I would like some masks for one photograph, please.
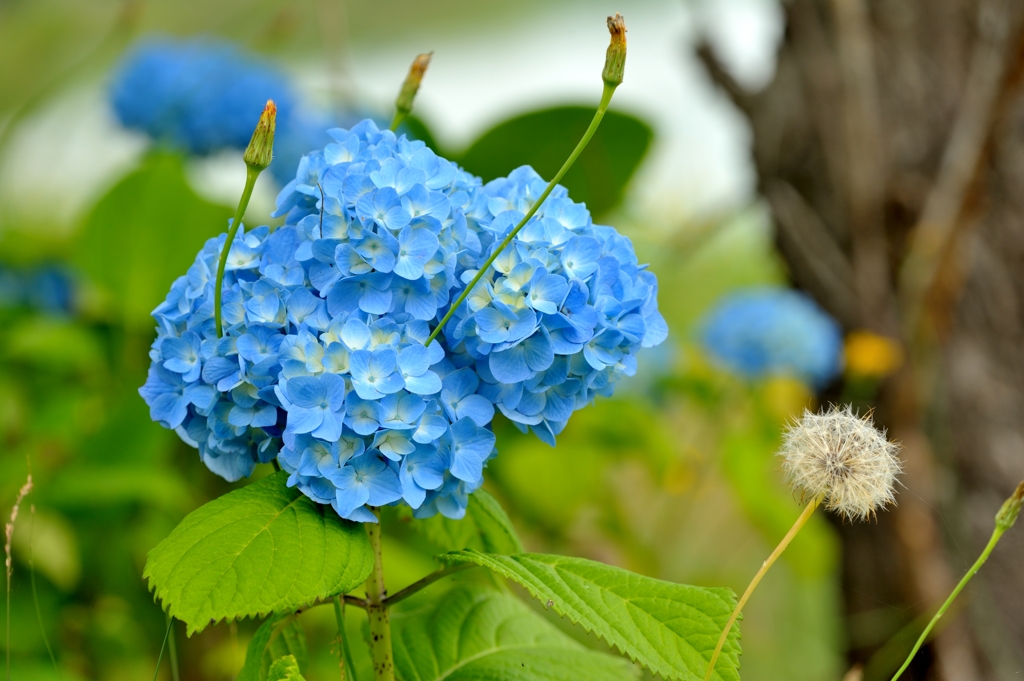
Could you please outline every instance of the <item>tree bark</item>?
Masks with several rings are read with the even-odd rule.
[[[753,131],[752,155],[760,192],[773,212],[778,246],[797,286],[807,291],[848,330],[867,329],[900,341],[910,361],[879,387],[876,420],[904,444],[905,473],[898,507],[880,516],[877,525],[837,525],[844,542],[844,584],[851,663],[867,664],[865,680],[882,667],[872,656],[899,629],[939,605],[989,537],[996,509],[1024,475],[1024,100],[1020,85],[1024,71],[1024,4],[1015,0],[792,0],[784,4],[786,31],[773,81],[759,93],[744,92],[704,44],[697,51],[709,74],[748,118]],[[1024,541],[1002,543],[962,604],[915,666],[915,677],[965,681],[1011,678],[1024,664]]]

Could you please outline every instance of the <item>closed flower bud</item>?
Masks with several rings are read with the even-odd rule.
[[[996,516],[996,525],[999,530],[1005,531],[1011,528],[1015,523],[1024,504],[1024,480],[1017,487],[1012,496],[1006,500]]]
[[[413,102],[421,83],[423,77],[429,65],[432,53],[425,53],[417,56],[413,62],[396,101],[396,110],[402,114],[405,115],[411,112],[413,106]]]
[[[614,16],[608,16],[607,23],[611,36],[611,42],[606,53],[606,61],[602,76],[604,81],[608,86],[616,87],[622,83],[626,56],[626,30],[624,18],[617,12]]]
[[[277,109],[273,100],[268,100],[243,157],[248,167],[262,171],[269,166],[272,161]]]
[[[816,414],[806,411],[801,419],[787,430],[779,455],[783,457],[783,468],[790,483],[805,497],[821,497],[826,508],[848,519],[866,519],[894,500],[894,485],[902,467],[897,454],[900,446],[888,440],[883,432],[875,428],[869,415],[861,417],[854,414],[850,405],[843,408],[834,406],[825,412]]]

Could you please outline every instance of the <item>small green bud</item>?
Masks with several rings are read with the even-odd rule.
[[[403,117],[411,112],[413,106],[413,102],[418,90],[433,53],[419,54],[414,60],[412,64],[398,96],[395,104],[397,112]]]
[[[1006,500],[999,511],[996,516],[996,525],[999,530],[1005,531],[1011,528],[1016,521],[1024,504],[1024,480],[1017,487],[1012,496]]]
[[[252,169],[259,171],[266,169],[271,163],[273,156],[273,146],[276,122],[276,105],[273,100],[268,100],[243,157],[246,164]]]
[[[614,88],[622,83],[626,56],[626,30],[624,18],[617,12],[614,16],[608,16],[607,23],[611,36],[611,42],[606,53],[606,61],[602,76],[605,83],[609,86]]]

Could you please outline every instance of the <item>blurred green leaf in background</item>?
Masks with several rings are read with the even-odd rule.
[[[76,239],[74,261],[91,280],[103,288],[116,315],[130,325],[150,325],[149,313],[163,300],[172,282],[185,273],[206,240],[226,230],[231,210],[202,199],[191,189],[185,177],[183,158],[173,153],[156,151],[146,156],[140,167],[122,180],[96,204],[86,219]]]
[[[560,106],[523,114],[500,123],[483,134],[464,152],[455,158],[466,170],[483,178],[484,182],[506,175],[513,169],[522,165],[530,165],[545,179],[555,175],[586,130],[594,114],[594,109],[581,106]],[[599,129],[576,163],[566,174],[561,184],[567,188],[574,201],[585,203],[595,218],[602,216],[621,202],[630,179],[636,171],[651,145],[654,134],[650,126],[635,116],[610,110],[605,116]]]

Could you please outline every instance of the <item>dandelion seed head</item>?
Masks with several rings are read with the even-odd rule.
[[[898,454],[900,445],[887,439],[884,430],[876,429],[870,415],[861,416],[854,414],[851,406],[835,406],[818,413],[804,412],[803,416],[788,428],[779,454],[783,459],[783,468],[788,482],[805,497],[822,496],[825,508],[851,520],[862,520],[872,516],[881,508],[895,502],[894,485],[902,469]]]

